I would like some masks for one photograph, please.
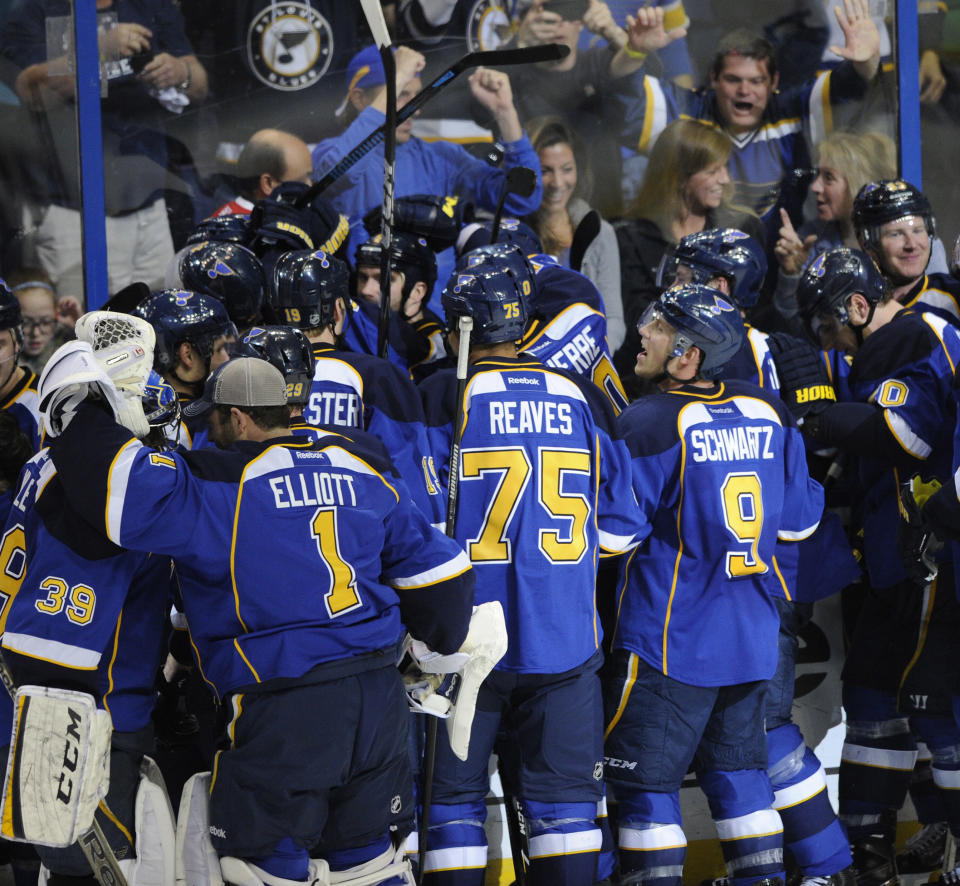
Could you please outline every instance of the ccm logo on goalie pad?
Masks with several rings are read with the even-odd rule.
[[[82,719],[82,714],[72,708],[67,708],[67,715],[70,721],[66,726],[64,751],[56,799],[65,805],[69,805],[73,797],[73,776],[76,772],[80,751],[80,735],[78,725]]]
[[[810,403],[819,400],[823,400],[836,401],[836,395],[832,385],[814,385],[796,390],[796,403],[801,404]]]

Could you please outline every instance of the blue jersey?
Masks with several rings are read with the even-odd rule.
[[[852,392],[857,400],[871,402],[884,410],[883,416],[889,432],[898,443],[909,464],[923,462],[922,474],[947,481],[951,474],[953,451],[952,430],[955,419],[953,375],[960,356],[960,330],[937,313],[902,311],[865,339],[853,362],[850,379]],[[864,533],[864,556],[873,587],[889,587],[907,578],[896,546],[899,522],[898,483],[910,479],[889,464],[864,456],[859,460],[863,496],[860,512]]]
[[[533,293],[528,302],[528,312],[533,318],[520,344],[520,350],[547,366],[572,372],[593,383],[605,394],[618,415],[629,402],[613,365],[607,338],[607,326],[602,297],[592,282],[582,274],[560,265],[549,256],[536,256],[531,260],[535,273]]]
[[[822,74],[814,80],[771,96],[759,127],[741,135],[730,135],[733,147],[729,168],[735,191],[734,202],[752,209],[768,222],[768,227],[781,224],[774,208],[781,204],[781,186],[785,175],[793,169],[810,165],[804,130],[808,129],[809,143],[817,143],[829,133],[834,103],[858,98],[864,94],[867,85],[849,63],[844,63],[834,71]],[[722,123],[718,115],[716,95],[712,89],[692,91],[650,76],[644,76],[634,96],[626,99],[624,135],[641,153],[648,152],[668,123],[680,118],[692,118],[722,129]]]
[[[27,436],[32,443],[34,451],[39,451],[41,444],[39,402],[37,391],[37,378],[31,371],[24,369],[25,374],[0,401],[0,409],[5,410],[14,418],[21,429]]]
[[[303,411],[303,418],[307,424],[346,428],[359,428],[370,432],[383,443],[418,507],[433,524],[440,524],[443,519],[444,500],[431,463],[423,409],[415,386],[403,372],[386,361],[371,355],[337,350],[332,345],[314,343],[315,364],[314,377],[308,402]]]
[[[230,450],[159,454],[145,447],[97,407],[86,404],[50,448],[70,503],[115,543],[134,550],[148,550],[174,556],[182,588],[183,604],[202,674],[218,696],[275,680],[320,681],[382,665],[394,652],[405,626],[435,650],[452,653],[465,638],[472,604],[473,578],[469,562],[457,544],[432,527],[407,497],[398,493],[385,477],[393,469],[360,444],[336,434],[314,441],[292,435],[259,442],[239,441]]]
[[[18,682],[83,688],[100,698],[117,731],[136,731],[148,725],[155,702],[154,681],[166,653],[166,614],[170,604],[171,561],[166,557],[122,550],[85,522],[69,505],[46,448],[25,465],[4,537],[3,568],[7,576],[18,575],[13,587],[5,587],[0,621],[3,655]]]
[[[636,400],[617,420],[633,459],[633,485],[639,504],[653,528],[647,543],[636,549],[624,566],[612,647],[629,650],[677,681],[704,686],[728,685],[771,678],[776,668],[779,618],[773,598],[783,596],[775,554],[777,540],[797,541],[813,534],[823,509],[823,488],[808,476],[802,438],[785,405],[776,397],[749,383],[731,380],[709,388],[689,386]]]
[[[379,357],[378,348],[379,322],[379,306],[364,300],[351,301],[350,315],[342,334],[344,348],[347,350]],[[387,360],[405,372],[409,372],[409,363],[406,344],[401,327],[402,323],[395,312],[391,312],[388,333]]]
[[[629,462],[624,445],[613,437],[612,412],[600,392],[590,384],[522,356],[517,358],[481,359],[472,365],[464,400],[465,419],[458,466],[459,490],[455,538],[466,548],[477,575],[476,601],[500,600],[506,619],[510,647],[497,668],[513,672],[560,673],[582,664],[599,650],[601,632],[595,606],[597,556],[622,552],[636,544],[645,530],[630,487]],[[456,372],[443,369],[421,384],[435,463],[447,474],[456,406]]]
[[[780,386],[774,362],[767,342],[768,334],[745,324],[747,334],[740,350],[724,367],[723,377],[727,379],[740,379],[762,387],[773,393],[779,393]]]

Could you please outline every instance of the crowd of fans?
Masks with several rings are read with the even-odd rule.
[[[467,71],[397,128],[390,281],[382,281],[383,147],[341,170],[338,165],[387,119],[386,75],[358,3],[173,0],[98,0],[108,292],[84,292],[70,5],[63,0],[17,0],[0,28],[3,211],[0,215],[0,442],[4,515],[15,512],[19,470],[41,446],[37,380],[91,306],[139,316],[156,331],[153,442],[166,451],[196,451],[238,440],[210,384],[236,358],[264,358],[283,373],[295,434],[326,426],[363,429],[381,442],[425,523],[443,526],[449,466],[443,460],[456,413],[452,374],[461,333],[450,299],[477,279],[503,281],[522,303],[506,338],[477,339],[489,372],[513,357],[584,379],[601,392],[586,439],[623,432],[637,472],[644,428],[670,411],[649,398],[688,381],[746,380],[785,402],[783,460],[800,420],[810,476],[826,487],[826,510],[810,546],[780,544],[777,549],[779,656],[774,679],[754,680],[751,657],[720,689],[759,684],[738,698],[720,693],[713,702],[731,718],[707,719],[687,761],[660,747],[657,767],[695,766],[708,795],[734,886],[772,885],[785,873],[808,886],[895,886],[899,872],[960,884],[960,866],[943,862],[947,840],[960,835],[960,730],[953,718],[960,688],[950,632],[960,623],[947,547],[917,573],[899,563],[901,493],[890,483],[922,474],[924,483],[952,487],[955,359],[960,356],[960,281],[927,197],[897,174],[889,26],[862,0],[828,10],[817,0],[796,12],[715,10],[706,0],[596,1],[400,0],[382,4],[394,41],[395,88],[401,108],[466,51],[559,43],[569,50],[559,61]],[[565,737],[568,744],[607,740],[605,777],[619,803],[619,858],[613,848],[600,768],[585,793],[565,783],[553,809],[525,756],[516,770],[497,726],[483,726],[527,820],[528,882],[680,882],[679,811],[649,797],[671,796],[670,782],[630,776],[651,747],[637,748],[630,689],[658,694],[635,655],[574,662],[578,681],[603,677],[607,736]],[[837,814],[827,799],[822,767],[790,718],[798,637],[817,599],[842,590],[850,649],[842,700],[848,722]],[[211,766],[217,742],[215,706],[177,611],[157,671],[156,744],[137,748],[158,758],[176,808],[186,777]],[[426,862],[428,884],[481,883],[487,854],[466,831],[481,803],[457,780],[467,772],[441,751],[433,855]],[[746,330],[707,373],[711,344],[684,337],[670,298],[678,289],[706,313],[734,310]],[[920,6],[921,100],[932,109],[950,100],[952,77],[938,54],[944,9]],[[622,598],[642,571],[624,556],[599,565],[595,603],[606,639],[632,617]],[[725,528],[753,551],[725,568],[732,579],[764,567],[749,528],[762,517],[751,487],[738,496],[739,518]],[[530,641],[530,660],[503,670],[550,676],[573,671]],[[909,789],[923,828],[896,854],[896,817]],[[80,882],[84,861],[40,852],[53,883]],[[266,883],[303,882],[299,866],[274,858],[252,869]],[[36,859],[28,852],[9,852],[17,884],[36,881]],[[486,535],[464,543],[475,564],[491,556]],[[704,361],[688,379],[682,342],[699,349]],[[387,851],[370,855],[329,855],[346,871]],[[707,703],[694,693],[674,697],[678,712]],[[794,490],[798,521],[817,496]],[[660,356],[656,338],[665,325],[678,335]],[[28,652],[11,639],[2,649],[15,663]],[[743,748],[725,745],[736,728],[744,731]],[[406,805],[392,827],[412,828]],[[542,733],[563,747],[556,723]]]

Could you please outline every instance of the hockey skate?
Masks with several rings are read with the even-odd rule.
[[[892,842],[878,836],[868,836],[858,841],[851,846],[857,886],[899,886],[900,882],[896,866],[894,846]]]
[[[940,869],[942,865],[948,828],[946,822],[935,822],[924,826],[907,840],[903,850],[896,858],[896,866],[900,875],[929,875]]]
[[[856,886],[857,882],[857,873],[853,865],[831,875],[825,875],[805,877],[801,882],[801,886]]]

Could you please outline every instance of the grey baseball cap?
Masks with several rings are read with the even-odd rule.
[[[183,409],[183,416],[192,417],[205,415],[212,411],[215,405],[227,405],[244,407],[287,405],[286,384],[282,373],[267,361],[258,358],[238,357],[230,360],[219,367],[206,381],[202,397],[192,402]]]

